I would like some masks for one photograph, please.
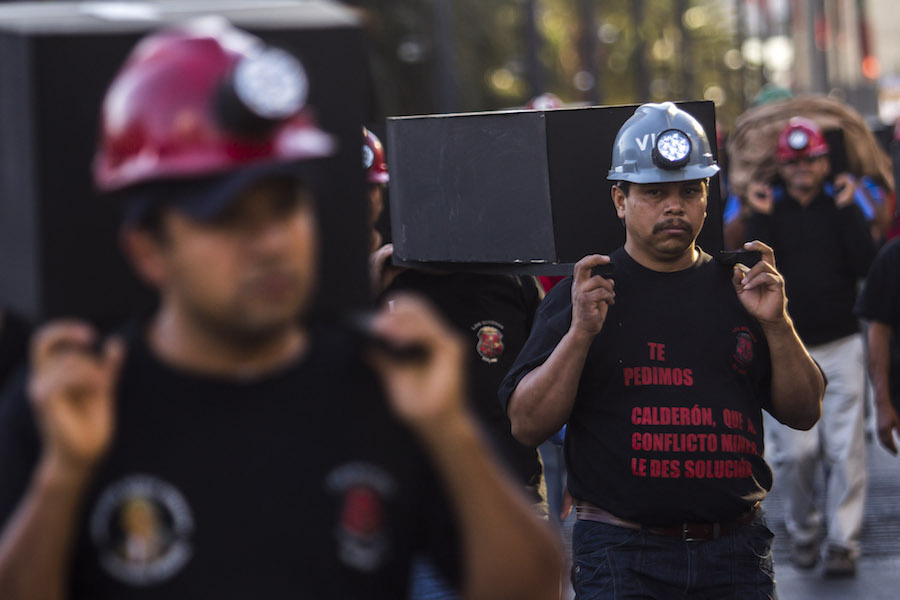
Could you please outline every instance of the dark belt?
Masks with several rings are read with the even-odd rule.
[[[727,522],[703,523],[683,523],[672,527],[660,526],[645,526],[639,523],[620,518],[603,509],[581,500],[576,502],[576,519],[599,522],[615,526],[642,531],[657,535],[680,538],[684,541],[711,540],[727,534],[752,521],[759,507],[758,501],[753,507],[733,521]]]

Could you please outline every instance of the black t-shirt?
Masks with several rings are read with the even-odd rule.
[[[859,332],[859,324],[853,313],[858,282],[866,275],[877,251],[868,224],[860,208],[855,203],[839,209],[831,197],[823,193],[804,208],[788,195],[776,202],[771,215],[753,214],[748,223],[747,239],[758,239],[773,247],[777,266],[784,279],[789,311],[799,335],[806,344],[815,345],[827,343]]]
[[[890,370],[890,387],[893,403],[900,411],[900,239],[895,239],[884,246],[873,263],[856,306],[857,315],[869,320],[879,321],[892,327]]]
[[[539,300],[537,288],[532,279],[498,275],[459,273],[439,275],[410,270],[404,272],[395,279],[388,291],[413,291],[427,298],[437,306],[443,316],[466,341],[468,352],[469,395],[471,407],[489,433],[494,446],[522,485],[535,486],[540,480],[541,468],[536,449],[523,446],[511,434],[509,420],[497,398],[499,386],[528,337]]]
[[[10,377],[22,364],[26,358],[31,330],[31,326],[25,319],[13,312],[0,308],[0,390],[4,387]]]
[[[731,270],[712,261],[705,253],[688,269],[668,274],[643,268],[621,248],[612,253],[616,297],[600,334],[595,338],[587,356],[565,438],[565,456],[569,472],[568,487],[573,497],[597,505],[620,517],[651,525],[671,525],[683,522],[732,520],[764,497],[772,482],[771,470],[763,459],[762,408],[770,407],[770,359],[766,340],[756,320],[742,307],[731,282]],[[571,277],[554,287],[538,309],[532,334],[501,388],[500,397],[505,404],[522,377],[547,359],[571,325]]]
[[[262,378],[243,380],[209,378],[176,370],[155,359],[139,335],[131,335],[117,400],[117,429],[112,448],[87,493],[78,533],[69,590],[72,599],[133,599],[362,598],[405,598],[410,557],[421,552],[431,555],[453,581],[459,578],[455,524],[437,479],[413,434],[391,415],[374,376],[363,364],[355,341],[340,331],[317,331],[308,354],[294,365]],[[21,496],[39,453],[39,442],[26,398],[20,392],[0,413],[0,524],[5,522]]]

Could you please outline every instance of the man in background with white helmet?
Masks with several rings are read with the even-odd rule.
[[[9,599],[228,598],[404,598],[412,555],[425,551],[472,598],[548,598],[559,592],[559,561],[551,535],[530,513],[526,503],[502,475],[464,406],[460,344],[421,302],[401,297],[373,320],[370,333],[394,348],[407,350],[407,361],[370,347],[346,328],[301,322],[315,287],[317,231],[311,182],[312,160],[329,155],[334,143],[303,110],[308,82],[296,58],[220,21],[200,21],[144,38],[107,92],[94,178],[101,190],[119,193],[128,201],[122,243],[138,274],[160,292],[158,309],[97,349],[98,334],[82,323],[62,322],[45,327],[34,340],[27,388],[3,404],[0,420],[0,597]]]
[[[763,258],[751,267],[721,265],[694,243],[705,219],[709,178],[718,173],[705,132],[695,119],[671,103],[642,105],[617,133],[609,179],[613,180],[612,199],[626,229],[626,244],[608,256],[590,255],[575,264],[574,277],[557,284],[539,308],[532,334],[500,390],[516,436],[521,442],[536,446],[568,422],[565,447],[570,489],[578,516],[573,536],[573,581],[578,598],[758,597],[774,594],[770,539],[759,504],[771,485],[771,472],[762,457],[762,409],[793,427],[809,428],[818,420],[824,384],[822,374],[806,352],[785,309],[784,285],[769,247],[754,241],[744,247]],[[611,277],[591,273],[612,263]]]

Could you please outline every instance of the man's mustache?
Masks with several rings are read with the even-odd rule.
[[[689,233],[693,233],[693,228],[687,221],[680,219],[676,219],[668,219],[655,225],[653,229],[653,233],[657,233],[667,229],[682,229]]]

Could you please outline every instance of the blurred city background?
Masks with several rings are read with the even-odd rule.
[[[488,110],[524,105],[530,97],[550,91],[568,103],[613,104],[704,98],[715,102],[720,123],[726,129],[769,83],[796,92],[828,93],[853,105],[876,130],[880,124],[893,124],[900,110],[900,21],[888,17],[896,6],[892,0],[352,0],[364,13],[373,46],[372,63],[381,115]]]
[[[372,89],[367,117],[378,133],[383,133],[383,118],[394,115],[483,111],[521,107],[538,94],[553,93],[566,104],[609,105],[699,99],[714,101],[721,135],[732,131],[735,119],[756,103],[788,94],[821,93],[853,106],[872,130],[893,139],[895,122],[900,118],[900,22],[895,13],[897,0],[345,0],[358,10],[368,34],[369,83],[355,90]],[[83,299],[73,291],[84,287],[75,275],[92,272],[93,263],[108,265],[117,219],[106,216],[106,239],[96,235],[90,248],[74,226],[92,217],[82,206],[74,220],[71,199],[90,197],[87,167],[102,76],[88,72],[94,78],[66,100],[74,106],[56,111],[56,105],[34,104],[33,112],[15,114],[15,104],[0,106],[17,116],[10,122],[8,157],[25,156],[18,134],[31,120],[43,125],[27,135],[37,140],[40,133],[56,136],[44,145],[60,154],[34,154],[35,173],[58,186],[38,189],[56,204],[36,202],[31,197],[7,192],[6,197],[54,208],[45,210],[55,218],[51,240],[26,240],[34,260],[60,281],[68,274],[66,305],[57,311],[90,314],[96,304],[108,315],[125,306],[119,295],[95,294]],[[771,524],[777,535],[776,552],[781,600],[856,598],[867,600],[894,598],[900,585],[900,463],[873,442],[873,427],[870,422],[869,435],[869,494],[864,527],[860,577],[836,582],[790,567],[782,493],[777,483],[767,504]],[[58,54],[35,55],[46,62],[9,61],[8,81],[68,55],[69,41],[60,42]],[[55,66],[47,90],[67,89],[66,81],[86,77],[84,71],[100,71],[94,62],[90,69],[69,71]],[[179,6],[260,8],[257,0],[179,0]],[[10,190],[31,189],[12,160],[5,166]],[[141,19],[140,2],[84,2],[131,7],[121,15]],[[58,256],[65,260],[66,270],[44,260],[44,246],[58,248]],[[124,265],[116,263],[115,277],[103,272],[103,282],[119,282],[129,275]],[[18,238],[14,223],[4,231],[10,247],[27,245]],[[348,114],[342,106],[318,107],[325,117]],[[33,284],[28,265],[19,267],[28,285]],[[124,52],[132,42],[120,38],[115,51]],[[26,264],[15,254],[7,251],[8,263]],[[43,308],[32,317],[53,313],[57,308]],[[324,269],[345,278],[345,269]],[[35,284],[36,295],[51,294]],[[359,280],[366,276],[359,260]],[[43,126],[45,118],[60,127]],[[9,203],[9,215],[20,206]],[[62,94],[47,95],[55,103]],[[16,4],[15,0],[0,0],[0,4]],[[68,161],[51,159],[63,154]],[[351,123],[357,136],[359,123]]]

